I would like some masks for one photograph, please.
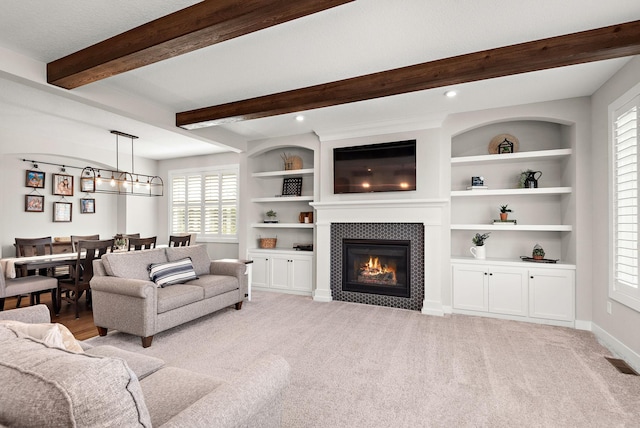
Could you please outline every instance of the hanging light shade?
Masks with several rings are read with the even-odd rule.
[[[164,188],[163,180],[158,176],[154,176],[140,173],[134,171],[134,146],[133,141],[139,137],[114,130],[113,130],[109,131],[116,136],[116,170],[111,170],[102,168],[90,167],[85,167],[82,171],[82,178],[88,178],[93,180],[94,186],[94,192],[136,196],[163,196]],[[119,165],[119,136],[131,139],[131,172],[120,170]]]

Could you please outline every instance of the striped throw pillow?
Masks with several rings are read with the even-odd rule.
[[[155,282],[157,286],[163,287],[175,284],[184,283],[190,280],[198,279],[192,264],[191,258],[185,258],[171,262],[151,264],[148,266],[149,276],[151,280]]]

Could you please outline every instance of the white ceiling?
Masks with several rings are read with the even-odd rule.
[[[18,79],[0,81],[9,90],[0,92],[0,113],[4,118],[18,110],[49,123],[59,123],[61,133],[86,137],[94,133],[94,141],[113,141],[103,130],[116,129],[141,137],[135,152],[153,160],[224,151],[231,147],[246,148],[243,141],[310,132],[326,137],[399,127],[403,129],[437,127],[449,113],[590,95],[629,59],[612,60],[471,83],[456,87],[460,95],[454,99],[443,97],[444,88],[309,111],[304,122],[297,122],[289,115],[242,122],[188,132],[174,127],[174,113],[366,74],[462,54],[631,21],[640,20],[640,0],[536,0],[466,0],[431,2],[420,0],[358,0],[351,3],[106,79],[74,90],[67,93],[37,81],[16,101],[16,94],[23,85]],[[0,0],[0,46],[44,64],[144,23],[193,4],[198,1],[134,0],[34,0],[24,1]],[[48,97],[65,97],[55,114],[46,108],[34,109],[28,99],[44,89]],[[0,78],[13,73],[0,55]]]

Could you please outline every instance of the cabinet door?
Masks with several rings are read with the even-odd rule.
[[[554,269],[529,269],[529,317],[567,321],[574,321],[575,314],[574,279],[574,271],[570,270]]]
[[[486,267],[470,265],[453,265],[452,269],[453,297],[453,308],[458,309],[484,311],[488,311],[487,288],[487,284],[488,272]]]
[[[248,254],[252,261],[253,259],[252,268],[252,287],[269,287],[269,257],[261,255]]]
[[[489,268],[488,295],[488,304],[489,312],[502,314],[527,316],[527,270],[521,268],[499,267],[493,266]]]
[[[312,259],[308,257],[292,257],[290,265],[291,269],[291,288],[295,290],[308,292],[312,292]]]
[[[271,255],[271,263],[270,270],[271,268],[270,284],[271,288],[286,289],[290,289],[290,278],[291,260],[290,256],[282,255]]]

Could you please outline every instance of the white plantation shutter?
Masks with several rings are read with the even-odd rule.
[[[186,232],[198,234],[199,239],[237,239],[238,186],[239,184],[237,167],[230,169],[226,166],[225,169],[211,169],[206,171],[190,172],[185,174],[177,173],[171,173],[172,181],[171,233],[182,233]]]
[[[611,290],[611,297],[639,310],[640,304],[638,261],[639,240],[638,222],[638,191],[639,187],[638,164],[638,144],[639,106],[640,96],[615,110],[613,115],[612,158],[613,205],[612,226],[613,286]]]

